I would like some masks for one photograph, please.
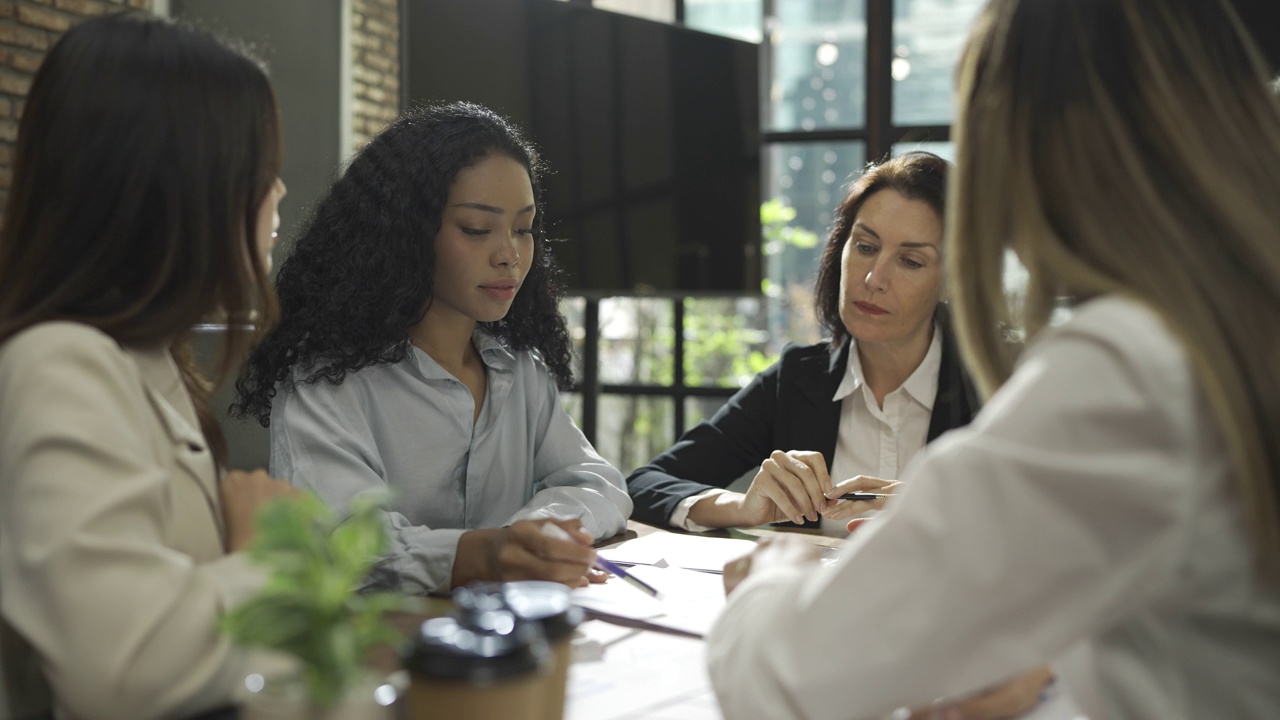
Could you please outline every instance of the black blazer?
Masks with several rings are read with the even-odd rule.
[[[827,343],[805,346],[787,345],[779,361],[738,392],[710,419],[687,431],[674,446],[628,476],[627,485],[634,502],[633,518],[653,525],[665,525],[681,500],[712,488],[725,487],[764,461],[775,450],[811,450],[821,452],[829,468],[834,457],[842,404],[832,400],[846,370],[849,342],[832,352]],[[942,352],[937,391],[927,437],[929,442],[948,430],[967,424],[980,407],[977,394],[959,359],[946,305],[939,304],[934,320],[942,331]]]

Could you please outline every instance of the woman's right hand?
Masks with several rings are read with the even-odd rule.
[[[241,551],[252,539],[256,530],[256,516],[261,507],[269,502],[280,498],[298,495],[300,491],[285,481],[270,477],[265,470],[258,469],[253,471],[228,471],[221,480],[219,487],[224,521],[227,533],[227,548],[229,552]]]
[[[534,520],[516,522],[507,527],[466,531],[459,538],[452,577],[452,586],[459,587],[473,581],[546,580],[576,587],[586,584],[592,576],[591,567],[595,560],[595,551],[591,545],[593,538],[583,530],[578,520]],[[541,530],[544,523],[556,523],[574,539],[564,540],[548,536]]]
[[[802,525],[807,520],[814,521],[835,502],[825,496],[833,488],[823,456],[820,452],[791,450],[786,452],[775,450],[762,464],[740,504],[740,524],[746,526],[789,521]]]

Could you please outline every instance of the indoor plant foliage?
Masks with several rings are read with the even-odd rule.
[[[299,660],[302,680],[311,703],[320,708],[332,707],[366,672],[366,658],[373,647],[397,641],[400,636],[386,620],[386,612],[402,607],[404,598],[394,593],[359,593],[359,588],[371,567],[386,550],[387,540],[380,509],[385,498],[363,497],[352,503],[351,514],[343,519],[317,497],[309,493],[268,504],[257,517],[257,533],[249,548],[250,557],[267,568],[272,576],[258,595],[225,615],[222,628],[239,645],[263,647],[289,655]]]

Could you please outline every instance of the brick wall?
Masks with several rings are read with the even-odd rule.
[[[352,113],[352,137],[353,149],[358,149],[397,117],[400,111],[400,26],[397,0],[352,0]]]
[[[24,102],[34,74],[47,50],[63,32],[80,20],[107,12],[130,8],[151,11],[153,0],[0,0],[0,205],[5,200],[10,186],[13,147]]]

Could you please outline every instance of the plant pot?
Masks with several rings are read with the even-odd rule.
[[[240,720],[394,720],[396,707],[408,683],[404,673],[395,673],[389,676],[368,675],[352,685],[333,707],[323,708],[315,706],[307,695],[304,683],[296,675],[266,677],[256,674],[247,676],[241,702]]]

